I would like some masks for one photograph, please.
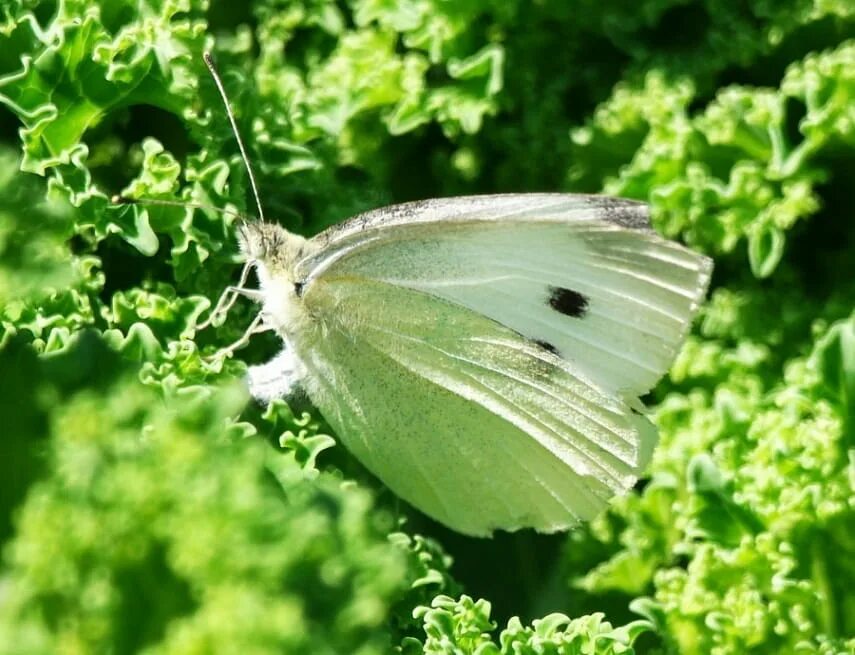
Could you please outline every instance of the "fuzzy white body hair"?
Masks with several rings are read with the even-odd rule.
[[[255,266],[263,296],[263,313],[265,322],[288,341],[305,323],[306,316],[304,310],[295,290],[294,282],[285,271],[272,271],[265,261],[258,261]]]
[[[266,364],[249,367],[247,377],[250,394],[261,402],[268,403],[276,398],[290,398],[302,392],[307,372],[295,349],[300,342],[305,347],[311,347],[312,336],[315,332],[308,312],[299,292],[302,282],[295,273],[296,262],[314,250],[306,239],[288,232],[278,225],[259,222],[243,225],[239,232],[239,244],[248,264],[255,268],[262,297],[262,315],[264,327],[275,331],[283,340],[284,348],[276,358]]]
[[[297,262],[315,250],[304,237],[290,233],[277,224],[257,222],[243,225],[239,233],[240,248],[246,259],[256,270],[263,299],[262,313],[266,325],[277,332],[289,343],[303,329],[307,327],[307,314],[299,292],[303,281],[298,279],[295,271]]]

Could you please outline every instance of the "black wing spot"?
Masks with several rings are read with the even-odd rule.
[[[550,294],[548,303],[552,308],[561,313],[574,318],[580,318],[584,317],[587,311],[589,301],[586,296],[574,290],[561,287],[553,287],[549,286]]]
[[[543,340],[534,340],[534,343],[543,349],[555,355],[560,356],[558,349],[552,344]]]
[[[296,282],[294,285],[294,290],[297,297],[302,297],[303,292],[305,284],[304,282]]]

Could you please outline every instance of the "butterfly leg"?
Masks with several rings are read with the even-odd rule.
[[[252,335],[274,329],[264,322],[263,314],[259,313],[247,329],[240,338],[228,346],[217,351],[211,358],[212,362],[218,359],[224,359],[229,356],[235,351],[247,345]]]
[[[285,349],[273,359],[265,364],[249,367],[247,377],[250,392],[253,397],[265,404],[277,398],[284,398],[290,401],[295,400],[302,400],[305,394],[300,383],[305,374],[305,368],[287,343]]]
[[[244,266],[237,286],[229,286],[224,290],[213,309],[206,320],[197,325],[196,329],[201,330],[206,328],[211,325],[222,316],[225,317],[240,295],[247,297],[256,302],[260,302],[262,297],[260,291],[252,289],[248,289],[244,287],[253,263],[248,261]]]

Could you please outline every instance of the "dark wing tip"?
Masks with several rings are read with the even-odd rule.
[[[652,229],[649,212],[649,206],[643,202],[601,195],[588,196],[588,202],[600,212],[604,221],[630,229]]]

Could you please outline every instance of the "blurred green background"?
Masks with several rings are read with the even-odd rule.
[[[0,15],[0,654],[405,653],[853,653],[855,649],[855,7],[851,0],[540,0],[259,0],[243,4],[189,0],[2,0]],[[258,175],[267,215],[308,236],[359,211],[396,201],[468,193],[547,190],[601,192],[650,201],[656,229],[716,258],[711,296],[673,369],[648,398],[662,439],[646,479],[593,523],[565,535],[503,534],[486,541],[452,534],[402,504],[337,445],[318,416],[278,403],[265,410],[249,402],[240,380],[245,367],[277,352],[276,339],[260,337],[221,368],[205,366],[201,357],[236,338],[251,319],[251,307],[240,304],[226,325],[197,334],[192,325],[238,272],[232,218],[209,210],[110,205],[111,194],[172,199],[253,212],[234,137],[200,55],[213,49]]]

